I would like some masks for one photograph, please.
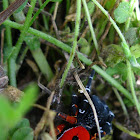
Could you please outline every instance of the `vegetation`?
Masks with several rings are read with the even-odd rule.
[[[86,79],[90,73],[90,69],[94,69],[96,72],[93,85],[96,91],[98,96],[105,100],[115,114],[115,118],[113,124],[113,135],[110,137],[115,137],[118,139],[126,139],[123,132],[128,133],[127,140],[130,136],[140,138],[140,127],[139,123],[140,119],[140,41],[140,13],[138,0],[123,1],[109,0],[98,1],[96,0],[36,0],[26,0],[8,19],[4,21],[0,27],[1,33],[1,58],[0,83],[5,85],[0,86],[0,93],[6,95],[6,98],[2,96],[0,98],[0,116],[1,120],[0,127],[0,139],[7,139],[14,140],[19,139],[28,140],[37,139],[39,135],[42,140],[47,139],[55,139],[54,128],[55,111],[62,110],[61,104],[64,103],[67,111],[70,105],[70,96],[73,91],[77,92],[77,86],[73,77],[73,72],[77,72],[81,79]],[[8,3],[12,3],[14,0],[2,0],[3,11],[8,7]],[[37,113],[37,109],[41,111],[44,110],[44,114],[31,113],[34,109]],[[20,95],[22,95],[18,101],[12,98],[11,97]],[[9,83],[4,84],[6,75],[8,75]],[[39,86],[43,91],[47,91],[47,94],[42,94],[39,90]],[[52,132],[52,136],[47,133],[46,128],[47,128]],[[43,84],[40,84],[40,73],[42,74],[41,83]],[[19,0],[16,0],[16,4],[18,5]],[[24,91],[19,93],[19,89]],[[35,118],[33,122],[31,118]],[[23,119],[24,117],[28,119]]]

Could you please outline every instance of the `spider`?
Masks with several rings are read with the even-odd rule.
[[[95,119],[92,109],[88,101],[84,95],[78,96],[74,93],[72,95],[72,103],[71,110],[72,113],[69,115],[62,113],[61,112],[57,114],[59,118],[61,118],[70,124],[68,126],[64,124],[61,124],[57,126],[57,136],[58,140],[96,140],[96,139],[98,136],[98,134]],[[96,109],[97,114],[100,127],[101,136],[103,137],[104,136],[107,134],[109,134],[112,128],[112,124],[111,123],[114,117],[114,115],[104,101],[100,100],[98,96],[90,94],[91,83],[94,75],[95,73],[94,69],[89,77],[89,79],[86,88],[86,90],[89,94],[92,101]]]

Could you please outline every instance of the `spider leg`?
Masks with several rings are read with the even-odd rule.
[[[57,126],[55,130],[55,132],[56,136],[60,134],[63,130],[65,128],[65,124],[61,124]]]
[[[62,113],[61,112],[57,113],[57,116],[66,121],[67,122],[69,122],[71,124],[76,124],[77,122],[78,107],[77,105],[78,101],[78,97],[74,92],[72,95],[72,114],[71,112],[72,116]]]
[[[63,113],[58,113],[57,116],[59,116],[59,117],[67,122],[69,122],[71,124],[76,124],[77,122],[77,118],[75,116],[71,116]]]
[[[107,134],[109,134],[112,128],[112,127],[111,123],[107,122],[101,127],[100,128],[101,137],[103,137]],[[96,140],[96,139],[99,135],[100,134],[96,133],[91,137],[91,140]]]
[[[102,124],[101,131],[101,135],[102,137],[107,134],[109,134],[112,128],[112,124],[111,123],[114,117],[114,113],[113,115],[112,111],[109,111],[108,113],[108,117],[105,123],[104,124],[103,126]]]
[[[78,112],[78,104],[77,106],[78,102],[78,97],[74,92],[72,95],[72,105],[71,110],[72,108],[72,114],[73,116],[77,116]]]
[[[97,133],[95,133],[93,137],[92,135],[90,140],[96,140],[97,136]]]
[[[89,77],[88,82],[86,86],[86,90],[89,94],[90,92],[91,84],[95,73],[95,69],[94,71],[93,69]]]
[[[105,136],[103,135],[109,134],[112,128],[112,124],[108,122],[106,122],[102,127],[102,131],[105,133],[101,133],[101,136]]]
[[[94,135],[91,135],[91,140],[96,140],[97,137],[98,139],[99,134],[98,133],[94,133]],[[106,134],[106,132],[101,129],[100,131],[101,133],[101,137],[104,137]]]

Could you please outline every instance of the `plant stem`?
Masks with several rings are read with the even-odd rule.
[[[48,24],[49,25],[47,21],[47,19],[45,15],[42,15],[44,24],[46,30],[49,30]],[[38,0],[40,6],[42,6],[42,0]],[[43,10],[43,9],[42,8],[42,10]]]
[[[102,37],[100,36],[103,35],[105,28],[108,22],[108,19],[107,18],[103,20],[103,23],[101,22],[98,27],[95,28],[99,29],[97,37],[97,41],[98,40]]]
[[[29,24],[29,28],[31,26],[37,17],[40,13],[50,1],[51,0],[46,0],[41,6],[37,12],[35,14]]]
[[[92,24],[89,12],[87,5],[86,0],[82,0],[85,11],[87,18],[89,26],[91,33],[94,44],[98,55],[99,55],[99,49],[97,41],[94,30]]]
[[[136,0],[131,0],[130,2],[129,0],[130,6],[130,16],[126,22],[125,25],[125,31],[127,31],[130,25],[130,22],[133,11],[135,6]]]
[[[140,139],[140,134],[138,134],[133,131],[128,130],[127,128],[116,122],[113,122],[113,125],[120,130],[128,134],[133,137],[138,138],[136,139]]]
[[[52,71],[43,53],[42,54],[42,50],[39,48],[36,50],[34,50],[30,49],[31,52],[33,57],[34,57],[34,58],[40,69],[42,74],[45,76],[46,80],[50,81],[52,79],[53,75]],[[22,23],[21,18],[19,18],[19,16],[22,17],[23,17],[22,20],[25,19],[24,13],[23,15],[22,13],[24,12],[20,11],[22,12],[16,13],[16,19],[14,20],[19,21]],[[26,51],[27,53],[28,46],[23,53],[22,51],[22,61],[20,58],[20,62],[23,61]],[[38,13],[34,15],[34,21],[35,19],[38,15],[37,14],[39,14],[39,10],[36,12]],[[44,5],[43,3],[43,7],[47,5],[46,4],[49,2],[46,3],[46,1]],[[29,39],[31,39],[31,41],[34,37],[32,34],[33,37]],[[18,70],[20,65],[19,64],[17,69]],[[40,11],[42,9],[41,7]],[[30,24],[29,26],[31,26]],[[17,15],[18,14],[18,17]]]
[[[22,64],[23,61],[27,53],[27,52],[29,49],[27,46],[23,51],[17,62],[17,64],[20,64],[18,65]],[[19,66],[18,70],[20,68]]]
[[[19,38],[15,46],[16,47],[16,51],[13,53],[13,57],[16,59],[20,50],[22,43],[24,39],[25,34],[26,34],[28,29],[30,26],[30,21],[32,17],[33,10],[35,6],[36,0],[32,0],[31,2],[31,6],[28,11],[24,25]]]
[[[121,93],[133,103],[134,103],[134,102],[130,93],[122,86],[113,78],[104,71],[99,67],[96,65],[95,64],[92,68],[99,74],[107,81],[113,86],[117,88]],[[69,53],[70,53],[72,49],[71,48],[71,47],[58,40],[55,38],[51,37],[51,36],[44,33],[35,29],[31,28],[29,28],[28,33],[30,33],[49,42],[55,45],[65,51]],[[23,27],[24,26],[17,23],[7,20],[2,24],[7,25],[13,28],[17,29],[22,30]],[[79,59],[87,65],[89,65],[93,62],[92,61],[85,57],[82,53],[78,52],[77,52]]]
[[[11,60],[9,60],[9,64],[10,68],[9,66],[9,71],[10,83],[11,85],[16,87],[16,67],[15,69],[16,65],[16,59],[19,53],[22,43],[24,39],[24,37],[26,34],[29,27],[29,23],[32,16],[33,10],[35,6],[36,0],[32,0],[31,3],[31,7],[30,7],[28,12],[27,15],[23,28],[22,28],[20,36],[15,46],[15,49],[11,55],[9,59]]]
[[[135,92],[134,85],[132,77],[134,77],[132,75],[132,71],[131,66],[129,61],[127,61],[128,77],[128,79],[131,91],[134,101],[135,104],[138,112],[140,116],[140,104],[139,103]]]
[[[77,40],[79,33],[80,22],[81,18],[80,20],[81,12],[81,0],[77,0],[77,8],[76,19],[75,28],[75,32],[73,44],[72,51],[71,51],[69,60],[66,68],[62,77],[60,85],[60,87],[61,89],[63,85],[66,78],[71,65],[74,57],[75,55],[77,44]]]
[[[6,25],[5,24],[6,30],[6,38],[7,46],[9,49],[12,48],[12,38],[11,27]],[[13,63],[11,60],[11,64],[9,60],[11,59],[8,59],[7,72],[8,70],[7,74],[9,78],[10,82],[12,77],[13,79],[12,75],[13,77],[14,75],[13,76],[11,72],[11,76],[10,73],[9,68]],[[3,7],[5,10],[8,6],[8,0],[3,0]],[[15,81],[12,82],[15,83]],[[9,18],[8,17],[8,19],[9,19]]]
[[[70,1],[68,0],[66,0],[66,14],[67,16],[69,11],[70,5]]]
[[[106,10],[95,0],[92,0],[97,6],[107,17],[114,27],[118,33],[120,37],[125,44],[127,44],[127,43],[122,33],[119,28],[115,22]],[[127,45],[127,47],[128,47],[128,46]]]
[[[11,85],[15,87],[16,87],[16,66],[15,59],[11,57],[10,57],[8,61],[8,72],[9,76],[10,84]]]
[[[140,21],[140,11],[139,4],[139,0],[136,0],[136,4],[135,2],[136,6],[136,12],[137,20]]]
[[[121,105],[125,115],[128,117],[129,116],[125,105],[119,93],[116,88],[113,88],[115,94],[119,101]]]
[[[7,45],[9,48],[12,47],[12,40],[11,27],[7,26],[6,27],[6,39]],[[3,9],[6,9],[8,6],[8,0],[3,0]],[[8,19],[9,19],[9,18],[8,17]]]

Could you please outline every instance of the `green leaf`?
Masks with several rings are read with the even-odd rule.
[[[132,67],[133,70],[136,75],[140,75],[140,69],[136,67]],[[140,58],[138,58],[137,61],[140,65]]]
[[[118,76],[119,74],[118,81],[122,83],[123,82],[127,80],[127,68],[126,64],[125,64],[121,62],[122,63],[118,63],[115,67],[111,68],[113,67],[108,67],[106,70],[107,73],[111,76],[113,76],[117,74]]]
[[[6,126],[4,125],[2,121],[1,120],[0,129],[0,140],[7,140],[8,135],[7,134],[8,130]]]
[[[140,42],[140,39],[138,38],[139,34],[139,32],[138,28],[132,28],[128,29],[128,30],[125,34],[125,38],[130,45],[130,46],[135,45],[135,44]]]
[[[128,19],[130,15],[130,6],[128,2],[121,2],[117,8],[116,8],[114,12],[114,16],[115,20],[119,23],[123,23],[126,22],[127,18]]]
[[[1,122],[3,122],[5,126],[8,126],[9,128],[13,126],[14,124],[15,126],[15,122],[16,124],[18,120],[15,119],[15,111],[12,107],[12,105],[9,101],[9,100],[2,96],[0,96],[0,118]]]
[[[33,130],[29,127],[23,127],[19,129],[14,133],[14,134],[11,139],[12,140],[33,140],[33,135],[34,137],[33,132]]]
[[[24,0],[26,1],[14,12],[17,13],[23,10],[27,4],[28,2],[28,0]]]
[[[30,34],[27,34],[24,40],[25,40],[25,41],[31,50],[35,50],[39,48],[40,48],[40,43],[39,38]]]
[[[16,108],[16,112],[17,114],[16,115],[18,116],[23,115],[29,110],[35,101],[37,96],[38,91],[39,89],[37,85],[33,83],[34,84],[29,85],[25,90],[24,93],[25,91],[25,93],[20,103],[19,102],[19,106]]]
[[[0,96],[0,119],[3,123],[4,126],[8,128],[10,128],[14,126],[25,114],[30,108],[31,106],[34,102],[36,98],[36,96],[38,92],[38,86],[34,84],[30,85],[25,91],[25,93],[23,97],[23,98],[17,106],[15,108],[10,102],[9,100],[2,96]],[[27,125],[27,122],[26,123]]]
[[[130,50],[134,57],[135,55],[135,58],[139,58],[140,56],[140,44],[136,44],[136,45],[131,47]]]
[[[9,136],[13,136],[14,133],[19,129],[23,127],[30,127],[30,124],[28,119],[23,118],[23,119],[18,122],[15,127],[10,130],[9,132]]]
[[[104,60],[107,66],[109,67],[113,67],[117,64],[120,63],[120,62],[125,60],[125,57],[123,53],[122,47],[121,47],[118,45],[113,44],[105,47],[104,46],[103,52],[102,50],[101,56]]]

